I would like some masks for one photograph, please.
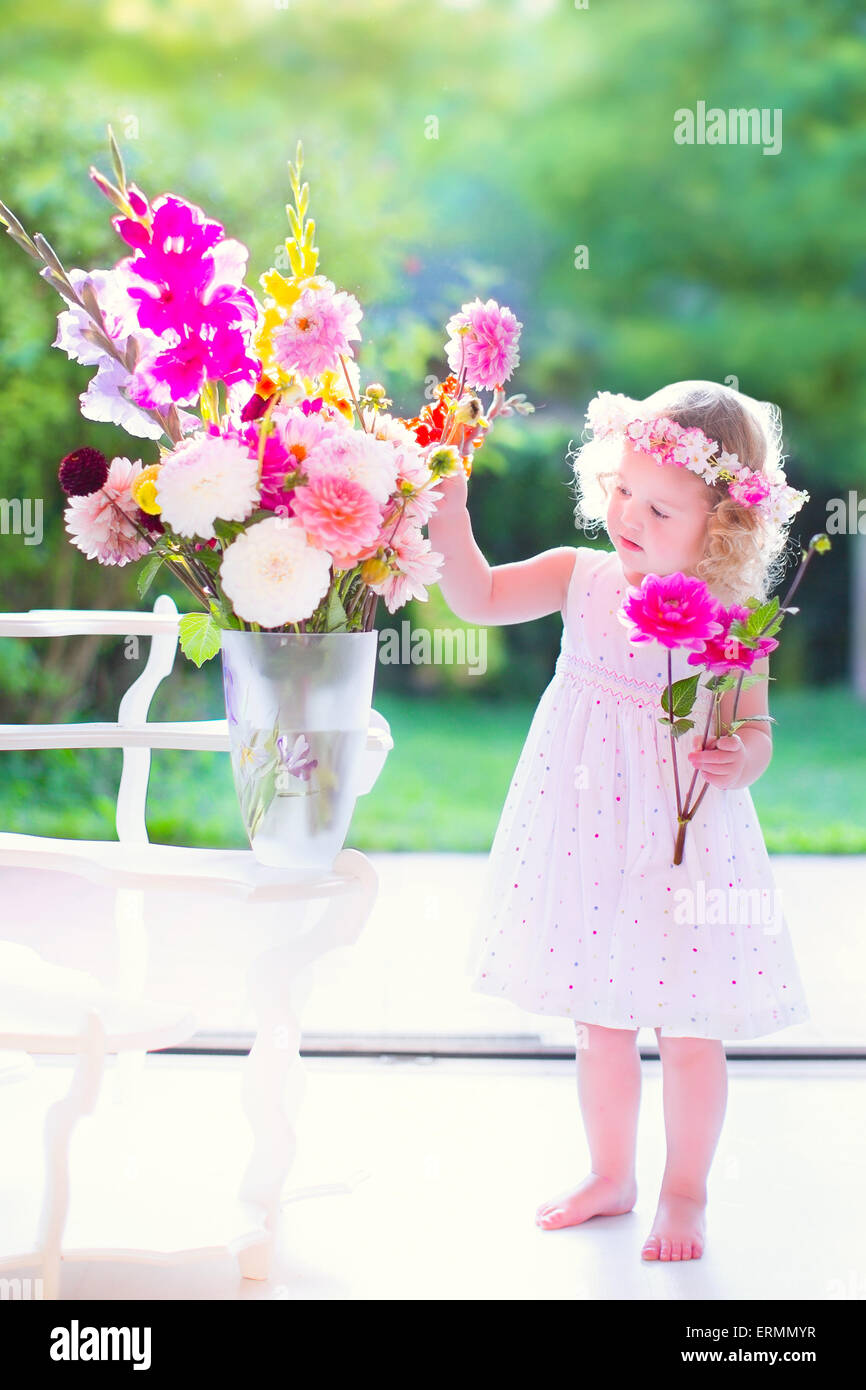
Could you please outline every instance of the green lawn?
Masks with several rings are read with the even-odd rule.
[[[375,697],[376,706],[391,724],[395,746],[372,793],[359,801],[347,843],[367,851],[488,851],[534,707],[527,702],[496,705],[460,696],[439,700],[412,700],[382,693]],[[770,852],[866,853],[866,711],[845,688],[826,688],[773,694],[775,752],[771,766],[752,790]],[[113,838],[113,805],[121,754],[113,750],[3,755],[6,775],[0,788],[0,829],[85,838]],[[148,812],[149,833],[155,841],[231,847],[246,845],[226,755],[158,752],[154,754]]]

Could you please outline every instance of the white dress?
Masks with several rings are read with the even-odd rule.
[[[756,1038],[809,1018],[788,930],[749,789],[723,790],[710,786],[687,830],[683,863],[673,867],[676,807],[668,731],[659,721],[661,693],[667,682],[667,650],[657,643],[633,644],[616,614],[628,586],[617,553],[577,548],[555,673],[536,709],[497,827],[466,965],[475,991],[510,1000],[527,1010],[615,1028],[660,1027],[662,1035],[733,1039]],[[711,697],[701,684],[691,730],[676,745],[683,798],[694,771],[687,758],[694,732],[702,733]],[[687,664],[686,651],[673,650],[673,680],[704,670]],[[706,785],[699,774],[692,799]]]

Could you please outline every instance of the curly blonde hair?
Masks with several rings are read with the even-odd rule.
[[[694,570],[724,604],[742,603],[750,595],[764,600],[779,582],[785,569],[789,522],[777,526],[756,508],[743,506],[729,497],[725,483],[710,485],[711,509],[708,517],[705,554]],[[783,460],[781,416],[776,405],[760,402],[728,386],[706,381],[683,381],[666,386],[639,403],[639,415],[644,418],[667,416],[685,428],[697,427],[752,470],[772,475],[780,468]],[[575,525],[592,533],[604,524],[609,498],[607,484],[615,474],[621,458],[623,438],[615,436],[588,440],[575,449],[570,442],[567,456],[573,468],[576,500]]]

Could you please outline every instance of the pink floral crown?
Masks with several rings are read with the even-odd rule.
[[[684,427],[666,416],[641,418],[639,402],[620,393],[599,392],[589,404],[586,414],[587,422],[595,438],[623,436],[638,450],[655,458],[658,463],[685,467],[704,478],[707,484],[727,483],[729,496],[742,506],[758,508],[772,524],[783,525],[793,517],[809,497],[808,493],[788,486],[783,469],[777,466],[772,475],[752,470],[741,464],[737,455],[723,450],[717,441],[709,438],[697,427]]]

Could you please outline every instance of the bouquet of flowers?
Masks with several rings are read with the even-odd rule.
[[[785,616],[800,611],[789,604],[814,553],[830,550],[829,537],[821,533],[812,537],[783,603],[776,597],[765,603],[751,596],[744,605],[721,606],[703,581],[678,572],[667,576],[646,575],[639,588],[629,587],[617,615],[634,643],[657,641],[667,649],[668,683],[662,694],[659,722],[668,727],[674,778],[678,827],[672,864],[682,863],[686,830],[709,786],[708,781],[692,803],[698,771],[694,771],[686,796],[682,797],[674,741],[695,727],[690,717],[697,698],[701,672],[673,683],[671,651],[676,647],[688,650],[687,664],[704,668],[707,677],[704,688],[713,692],[699,748],[707,749],[711,725],[715,722],[715,740],[732,735],[746,723],[775,722],[770,715],[749,715],[747,719],[736,719],[741,691],[767,677],[751,668],[780,645],[775,637]],[[735,689],[731,721],[723,727],[721,716],[721,698],[730,689]]]
[[[300,141],[290,174],[292,192],[284,264],[260,275],[263,303],[244,283],[249,250],[199,207],[169,193],[149,199],[127,178],[119,149],[109,126],[115,183],[92,167],[89,175],[117,211],[111,223],[130,251],[109,270],[67,270],[41,234],[31,236],[2,202],[0,217],[13,241],[41,265],[40,274],[66,301],[54,343],[74,361],[98,369],[79,399],[84,418],[115,423],[135,438],[157,442],[158,458],[106,457],[93,447],[76,448],[61,461],[58,478],[68,498],[64,523],[74,545],[104,565],[143,561],[137,585],[142,597],[162,567],[180,579],[202,608],[180,619],[181,648],[199,666],[220,649],[220,629],[314,632],[371,631],[379,595],[392,613],[439,578],[442,559],[421,531],[442,495],[434,484],[462,467],[469,476],[473,456],[495,417],[534,410],[522,395],[507,397],[504,387],[518,362],[519,321],[493,300],[468,302],[447,321],[449,374],[414,418],[388,414],[391,403],[379,382],[362,388],[355,353],[363,310],[354,296],[338,289],[319,271]],[[477,392],[493,393],[486,409]]]

